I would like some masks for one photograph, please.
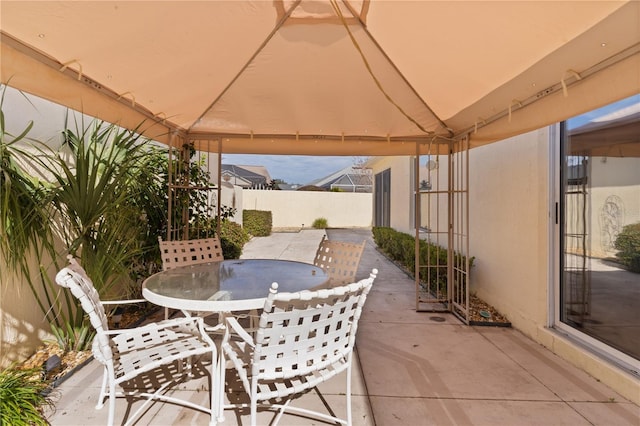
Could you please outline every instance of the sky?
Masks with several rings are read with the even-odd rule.
[[[314,156],[282,155],[226,154],[223,154],[222,164],[247,165],[257,165],[266,167],[272,179],[280,179],[289,184],[306,184],[312,181],[329,175],[354,164],[356,157],[349,156],[329,157]]]

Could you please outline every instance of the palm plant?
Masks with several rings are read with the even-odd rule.
[[[167,156],[164,150],[147,148],[146,141],[133,131],[122,130],[116,126],[96,122],[75,131],[67,129],[63,132],[64,142],[61,148],[56,152],[28,138],[31,122],[15,137],[7,131],[2,103],[5,91],[3,86],[0,102],[0,254],[5,264],[29,286],[45,318],[55,330],[77,329],[83,325],[83,314],[66,292],[60,295],[49,274],[51,268],[59,269],[66,254],[78,255],[102,294],[107,293],[114,283],[131,284],[129,270],[144,269],[151,251],[157,250],[157,236],[166,226],[166,178]],[[46,181],[33,175],[46,176]]]
[[[46,204],[47,194],[46,184],[25,169],[26,164],[32,166],[36,159],[35,151],[28,147],[36,142],[28,139],[28,134],[34,124],[30,121],[19,134],[15,135],[8,132],[5,125],[5,115],[3,110],[5,91],[3,86],[0,97],[0,255],[8,269],[24,278],[33,293],[40,308],[50,322],[58,322],[57,314],[49,309],[54,299],[52,289],[43,282],[43,296],[37,290],[38,284],[36,280],[44,276],[40,274],[31,274],[29,260],[34,253],[39,263],[45,253],[50,255],[54,253],[51,236],[51,230],[46,210],[41,207]]]
[[[60,294],[51,279],[50,269],[59,269],[67,254],[77,256],[102,296],[122,296],[122,288],[127,292],[126,296],[139,297],[139,281],[154,272],[160,263],[156,238],[167,231],[168,179],[168,153],[166,149],[156,148],[136,132],[98,121],[64,130],[62,147],[55,151],[28,138],[32,123],[16,136],[10,135],[4,127],[4,112],[0,110],[0,254],[13,269],[22,273],[47,321],[51,324],[59,341],[68,341],[70,330],[81,330],[84,320],[82,312],[66,292]],[[198,221],[192,217],[209,216],[206,193],[185,194],[185,209],[176,209],[175,214],[187,213],[189,221]],[[209,183],[209,174],[199,162],[186,169],[185,180],[199,187]],[[31,143],[27,150],[20,148],[25,141]],[[91,338],[80,333],[81,341]],[[41,265],[38,270],[33,270],[33,263]],[[192,149],[186,161],[193,156]],[[34,173],[45,178],[39,180]]]
[[[94,122],[89,127],[77,131],[65,130],[64,135],[65,139],[61,149],[52,156],[43,156],[40,164],[50,173],[54,183],[50,199],[51,216],[55,218],[55,234],[64,244],[68,253],[81,259],[82,265],[92,277],[95,286],[101,294],[107,293],[115,282],[125,283],[129,280],[128,269],[132,259],[140,255],[142,248],[140,237],[141,229],[146,229],[146,220],[143,210],[137,201],[140,197],[137,192],[144,189],[137,184],[139,172],[146,168],[144,142],[134,131],[123,130],[112,124],[106,125],[101,122]],[[79,325],[81,319],[77,319],[72,323]]]

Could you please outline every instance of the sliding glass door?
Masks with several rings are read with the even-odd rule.
[[[562,195],[560,201],[561,257],[559,314],[561,323],[586,336],[635,360],[640,360],[640,94],[612,105],[569,120],[561,124],[561,181]]]

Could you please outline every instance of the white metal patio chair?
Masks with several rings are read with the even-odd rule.
[[[328,274],[331,286],[351,283],[355,281],[358,268],[365,246],[365,241],[359,244],[330,240],[323,236],[316,253],[314,260],[314,265],[320,267]]]
[[[92,347],[93,356],[104,366],[103,380],[96,409],[102,408],[107,396],[109,401],[108,425],[114,424],[116,396],[133,395],[144,397],[148,400],[127,420],[128,425],[155,399],[171,402],[202,411],[210,415],[212,425],[217,422],[217,396],[221,393],[213,388],[213,384],[217,382],[217,351],[214,343],[204,330],[202,318],[178,318],[129,329],[109,330],[107,316],[92,281],[75,259],[69,257],[70,264],[57,273],[56,280],[58,285],[68,288],[81,304],[96,332]],[[192,356],[211,355],[210,382],[211,395],[209,408],[163,394],[163,392],[176,380],[170,380],[158,387],[154,393],[140,392],[127,388],[131,383],[142,376],[159,368],[187,360],[190,374]],[[116,394],[116,385],[122,387],[124,392]],[[177,370],[182,374],[182,364],[178,364]],[[151,379],[146,378],[145,384]],[[126,381],[126,391],[123,385]]]
[[[236,370],[244,388],[251,400],[250,405],[251,426],[256,425],[257,405],[280,409],[272,424],[277,424],[284,412],[288,411],[348,425],[352,425],[351,402],[351,367],[357,327],[363,306],[377,274],[377,270],[373,269],[369,277],[356,283],[325,289],[292,293],[277,293],[277,283],[273,284],[264,306],[255,338],[243,330],[235,318],[231,317],[226,319],[227,326],[221,349]],[[327,414],[290,405],[291,399],[346,371],[346,419],[339,418],[332,412]]]

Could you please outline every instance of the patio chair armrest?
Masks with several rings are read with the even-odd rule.
[[[156,323],[152,323],[144,325],[131,329],[108,330],[104,334],[111,335],[116,335],[135,332],[154,330],[161,330],[165,328],[174,327],[182,325],[196,325],[201,333],[201,334],[206,335],[204,328],[204,322],[202,318],[198,317],[183,317],[174,319],[161,321]]]
[[[228,334],[232,331],[236,333],[238,337],[239,337],[253,348],[255,346],[253,338],[240,324],[236,318],[232,316],[226,318],[227,329],[226,333]]]

